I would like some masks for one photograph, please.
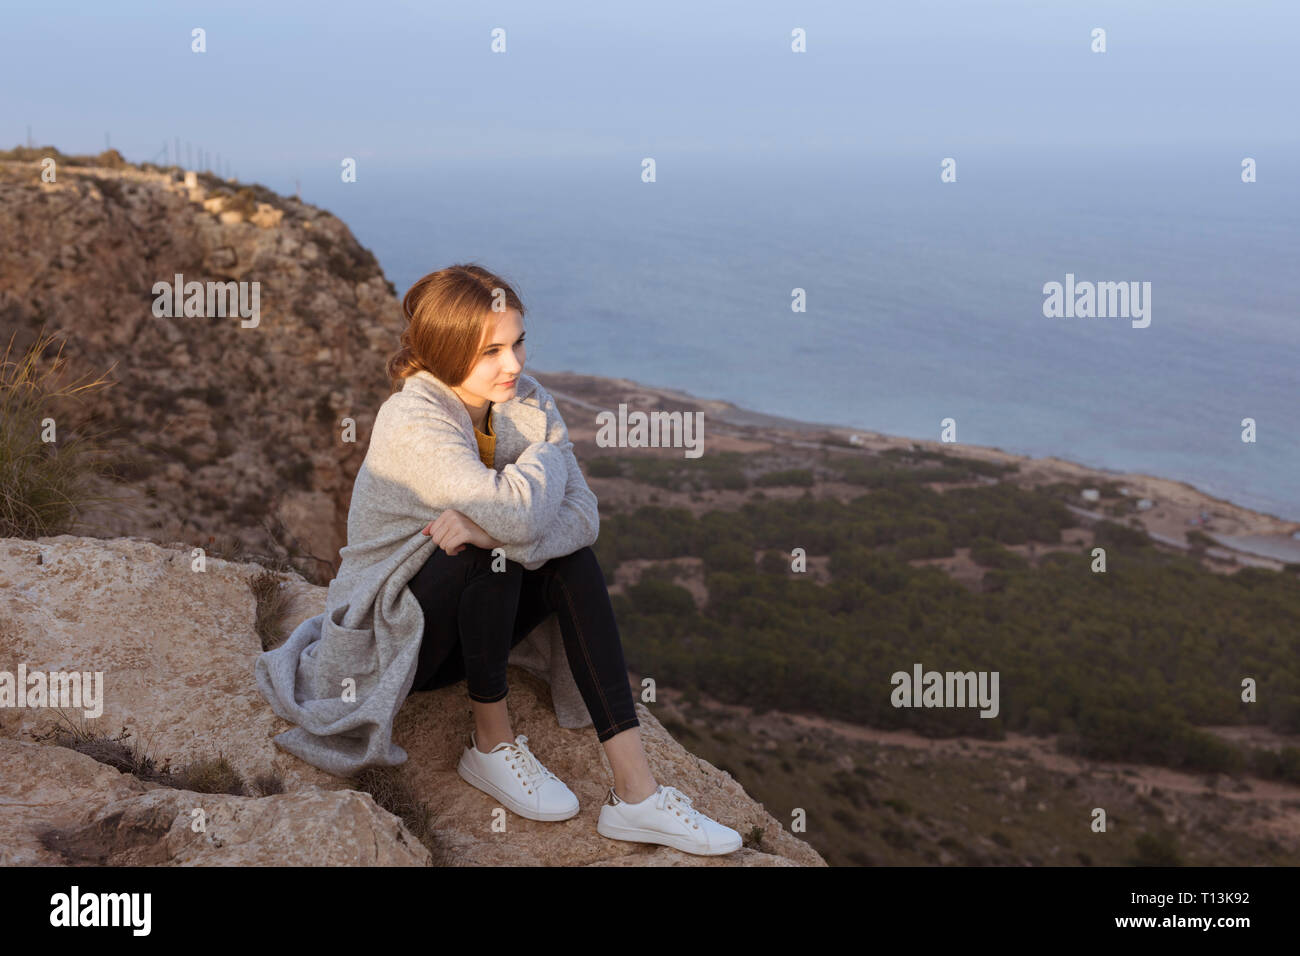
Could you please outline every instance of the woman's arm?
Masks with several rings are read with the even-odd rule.
[[[568,483],[568,465],[563,448],[546,441],[533,443],[500,471],[486,467],[458,429],[431,408],[414,403],[404,404],[393,410],[392,421],[376,422],[376,438],[371,445],[377,452],[370,466],[376,480],[394,484],[402,498],[413,499],[421,514],[434,518],[445,509],[455,509],[471,519],[493,537],[502,541],[530,541],[542,535],[558,514]]]
[[[599,532],[598,500],[587,484],[573,451],[573,444],[553,398],[539,383],[538,387],[540,404],[547,414],[547,442],[561,451],[567,468],[563,497],[555,515],[541,531],[527,538],[501,540],[500,544],[506,557],[533,569],[552,558],[568,554],[595,543]]]
[[[569,461],[570,477],[566,485],[565,496],[556,515],[540,536],[530,542],[522,544],[499,543],[506,557],[533,569],[551,558],[569,554],[596,542],[599,531],[598,500],[587,484],[575,457],[570,450],[566,455]]]

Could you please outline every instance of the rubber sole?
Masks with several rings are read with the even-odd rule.
[[[513,812],[525,818],[546,822],[569,820],[580,812],[580,807],[571,810],[551,813],[540,813],[519,803],[515,799],[491,782],[477,774],[467,766],[463,758],[458,764],[458,775],[471,785],[495,798]]]
[[[698,855],[722,855],[739,849],[744,842],[738,838],[733,845],[725,845],[700,850],[698,844],[688,843],[684,838],[656,831],[608,823],[603,817],[598,819],[597,832],[607,838],[664,845],[681,851]]]

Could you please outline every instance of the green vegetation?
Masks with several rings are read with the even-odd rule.
[[[1015,465],[1003,465],[931,451],[925,451],[914,445],[911,450],[901,449],[889,449],[875,456],[846,457],[835,459],[834,466],[840,473],[840,480],[873,488],[907,487],[929,482],[957,483],[971,481],[978,478],[997,478],[1019,470]]]
[[[706,455],[693,460],[680,457],[635,457],[624,461],[625,469],[622,474],[640,483],[675,491],[743,489],[749,487],[749,481],[742,469],[745,456],[735,452]]]
[[[1008,550],[992,539],[981,535],[972,544],[970,550],[970,556],[973,561],[984,567],[1008,570],[1022,570],[1028,568],[1029,562],[1014,552]]]
[[[793,834],[813,845],[831,866],[990,866],[1297,865],[1296,853],[1257,826],[1258,806],[1248,801],[1203,795],[1169,793],[1156,786],[1144,797],[1126,777],[1104,768],[1078,773],[1045,768],[1023,751],[990,751],[962,742],[950,750],[904,746],[803,728],[786,716],[756,722],[746,714],[682,703],[680,718],[663,720],[665,728],[693,754],[730,773],[788,831],[801,816],[806,829]],[[1109,833],[1093,832],[1091,810],[1106,807]],[[1300,809],[1300,800],[1283,803],[1283,812]]]
[[[1110,522],[1095,525],[1095,545],[1107,548],[1107,572],[1092,572],[1090,549],[1044,553],[1036,567],[1005,547],[1033,542],[1060,545],[1060,532],[1076,523],[1061,501],[1078,492],[1068,486],[1029,490],[1002,483],[932,492],[929,466],[917,461],[874,491],[846,504],[833,500],[750,501],[737,511],[711,511],[695,519],[687,509],[648,507],[604,518],[596,551],[607,570],[628,558],[669,559],[686,555],[703,559],[708,605],[698,612],[685,589],[668,581],[649,581],[613,597],[630,668],[681,688],[698,687],[724,702],[821,715],[884,729],[909,729],[925,735],[1002,737],[1006,731],[1060,735],[1061,749],[1099,759],[1144,762],[1197,771],[1240,772],[1300,782],[1300,750],[1243,751],[1197,729],[1195,725],[1256,724],[1287,734],[1300,732],[1300,592],[1292,575],[1249,568],[1228,577],[1203,571],[1193,559],[1156,550],[1142,531]],[[975,708],[894,708],[890,675],[918,663],[937,671],[999,671],[1000,714],[982,719]],[[967,547],[988,570],[984,590],[974,592],[934,567],[912,567],[911,558],[952,556],[956,547]],[[788,555],[794,546],[829,559],[830,583],[790,571],[787,561],[754,562],[758,550]],[[1259,703],[1241,702],[1241,681],[1255,678]]]
[[[787,469],[765,473],[757,478],[754,484],[761,487],[774,486],[789,486],[812,487],[816,481],[811,469]]]

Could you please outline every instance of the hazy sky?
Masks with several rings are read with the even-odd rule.
[[[95,0],[75,3],[5,5],[0,52],[0,146],[33,140],[72,152],[98,152],[110,140],[129,160],[149,159],[177,137],[221,154],[242,178],[282,186],[291,169],[337,168],[343,155],[392,167],[460,157],[661,156],[676,151],[882,152],[921,149],[947,156],[963,147],[1185,145],[1208,143],[1243,156],[1296,142],[1300,66],[1300,2],[1008,0],[896,0],[892,2],[493,2],[153,2]],[[1090,52],[1092,28],[1107,30],[1107,53]],[[193,27],[206,29],[207,53],[190,52]],[[791,53],[791,30],[806,30],[808,53]],[[491,30],[506,30],[507,53],[491,53]]]

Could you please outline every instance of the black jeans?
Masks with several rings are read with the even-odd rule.
[[[449,555],[439,546],[408,585],[422,606],[426,623],[411,693],[445,687],[466,679],[470,699],[488,703],[504,699],[508,692],[506,673],[508,655],[550,612],[556,612],[571,671],[588,709],[600,742],[638,724],[621,644],[603,575],[590,546],[551,560],[532,572],[515,561],[505,560],[505,570],[493,572],[491,551],[468,543],[457,555]]]

